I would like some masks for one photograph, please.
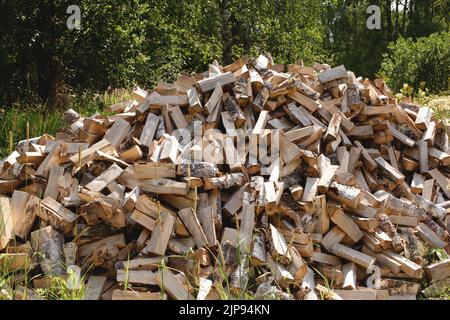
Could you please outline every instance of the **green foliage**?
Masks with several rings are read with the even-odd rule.
[[[448,259],[449,257],[445,250],[436,248],[431,248],[433,249],[428,250],[424,256],[425,259],[431,263],[442,261]]]
[[[450,3],[446,0],[431,0],[427,1],[411,0],[407,1],[393,0],[374,1],[370,0],[327,0],[323,2],[324,11],[323,15],[325,24],[328,28],[329,34],[325,41],[325,46],[334,56],[337,64],[343,64],[357,74],[366,77],[372,77],[379,69],[385,53],[390,42],[400,37],[410,37],[414,39],[432,34],[441,31],[448,31],[449,26],[448,13]],[[368,17],[367,8],[371,5],[377,5],[380,9],[380,29],[369,30],[366,24]],[[397,88],[401,88],[402,82]],[[411,52],[413,57],[415,52]]]
[[[428,37],[420,38],[415,41],[411,38],[406,39],[401,38],[389,45],[389,51],[384,55],[384,59],[381,65],[380,74],[387,76],[387,83],[395,90],[400,90],[406,82],[417,90],[425,85],[430,91],[435,93],[447,90],[449,89],[450,69],[450,48],[447,43],[450,43],[450,32],[435,33]]]
[[[287,63],[303,57],[307,63],[325,57],[322,43],[325,26],[319,23],[322,10],[320,4],[313,0],[294,1],[280,0],[275,1],[233,0],[194,0],[190,1],[168,0],[128,0],[119,2],[111,0],[83,0],[78,3],[81,9],[81,30],[69,30],[66,26],[66,9],[71,2],[63,0],[52,1],[44,0],[29,1],[16,0],[0,4],[0,101],[8,105],[18,101],[34,99],[50,107],[65,106],[70,92],[101,91],[111,88],[128,88],[137,84],[144,87],[153,87],[160,81],[173,80],[180,71],[204,71],[215,58],[225,64],[242,55],[256,56],[263,52],[272,52],[278,62]]]
[[[59,276],[51,276],[50,279],[50,284],[49,288],[40,288],[35,290],[36,294],[41,296],[48,300],[84,300],[86,293],[87,288],[86,288],[84,276],[80,279],[81,283],[80,289],[73,289],[69,288],[68,283],[65,277]],[[71,275],[69,269],[68,276],[69,278]]]
[[[417,38],[441,31],[448,31],[448,0],[410,1],[405,8],[398,0],[373,1],[365,0],[257,0],[193,0],[189,1],[169,0],[81,0],[77,3],[81,9],[81,30],[70,30],[66,27],[67,7],[73,3],[67,0],[13,0],[0,2],[0,104],[10,107],[16,102],[44,104],[49,108],[66,106],[71,93],[106,90],[110,88],[127,88],[137,85],[153,88],[159,81],[171,81],[180,72],[204,71],[214,59],[226,65],[242,55],[253,57],[270,51],[277,63],[292,63],[301,58],[307,65],[317,61],[344,65],[359,75],[371,77],[378,71],[388,44],[400,36]],[[431,69],[426,82],[430,89],[440,88],[438,83],[447,83],[439,75],[435,78],[433,73],[442,53],[442,43],[436,44],[436,51],[429,50],[428,60],[417,58],[412,50],[411,63],[419,59],[422,63],[417,72]],[[381,6],[382,29],[370,30],[366,27],[367,9],[372,3]],[[386,76],[394,77],[387,68]],[[407,82],[416,87],[417,83]]]

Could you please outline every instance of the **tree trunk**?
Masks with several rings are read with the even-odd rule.
[[[54,3],[50,2],[40,7],[36,15],[39,17],[35,22],[34,28],[39,31],[39,35],[36,39],[34,50],[37,76],[37,88],[39,96],[46,104],[48,108],[52,110],[60,104],[65,103],[60,99],[64,86],[65,70],[62,62],[58,60],[58,50],[60,50],[58,40],[61,36],[61,27],[59,26],[58,11],[65,7],[58,6]]]
[[[386,19],[387,30],[386,37],[387,42],[389,42],[392,38],[393,31],[392,28],[392,23],[391,4],[391,0],[385,0]]]
[[[223,64],[231,63],[232,57],[232,26],[230,21],[231,15],[230,9],[231,4],[231,0],[222,0],[220,3],[221,20],[222,30],[222,42],[223,46],[222,51],[222,59]]]
[[[403,19],[402,24],[403,24],[402,28],[403,32],[403,36],[405,36],[407,32],[406,27],[407,14],[408,8],[408,0],[405,0],[405,3],[403,9]]]
[[[399,0],[396,0],[395,17],[395,32],[394,30],[395,38],[399,37],[398,36],[399,30]]]

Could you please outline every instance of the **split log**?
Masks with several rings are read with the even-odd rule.
[[[39,258],[41,267],[46,275],[61,275],[65,273],[63,251],[63,245],[64,239],[62,235],[58,232],[54,230],[51,226],[45,227],[47,228],[40,229],[31,233],[31,241],[35,252],[40,252]]]

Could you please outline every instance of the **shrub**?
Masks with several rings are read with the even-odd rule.
[[[409,83],[416,91],[421,86],[421,82],[425,82],[425,86],[433,93],[438,93],[446,91],[449,87],[450,53],[450,32],[435,33],[427,37],[419,38],[415,40],[408,38],[400,38],[396,41],[389,44],[388,51],[384,56],[379,73],[395,91],[399,91],[403,86],[404,83]]]

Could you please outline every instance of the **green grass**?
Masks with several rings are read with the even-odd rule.
[[[431,248],[425,253],[424,257],[430,264],[433,263],[445,260],[449,258],[449,256],[444,249]],[[447,287],[437,295],[433,297],[433,299],[442,300],[450,300],[450,287]],[[432,284],[427,278],[423,278],[421,283],[422,287],[422,289],[426,289],[428,287]],[[419,299],[424,300],[427,298],[422,295],[423,294],[419,294]]]
[[[0,255],[0,300],[8,300],[17,299],[16,295],[16,291],[19,286],[25,288],[31,288],[37,296],[39,296],[47,300],[83,300],[87,289],[85,284],[86,276],[86,272],[82,272],[79,281],[79,286],[73,289],[69,285],[78,283],[76,275],[71,269],[64,267],[66,276],[58,275],[48,276],[50,283],[49,288],[42,288],[34,289],[32,288],[33,280],[34,279],[45,275],[44,274],[32,272],[34,268],[33,264],[25,267],[27,268],[20,270],[11,269],[12,262],[11,258],[5,259],[6,257]],[[35,253],[32,257],[36,257],[39,255]],[[26,295],[23,299],[27,299]]]
[[[104,114],[105,107],[131,98],[131,90],[122,89],[114,91],[110,93],[106,92],[102,94],[87,93],[77,96],[71,98],[70,102],[64,109],[58,110],[50,110],[44,105],[35,105],[25,104],[15,105],[9,108],[2,108],[0,105],[0,159],[6,157],[15,147],[19,141],[27,138],[27,122],[29,127],[29,138],[37,137],[45,133],[53,135],[60,129],[64,127],[64,124],[62,116],[65,110],[71,108],[83,115],[89,116],[97,112]]]
[[[80,280],[81,284],[78,289],[71,289],[68,284],[70,280],[66,280],[66,278],[61,276],[52,276],[50,279],[50,284],[49,288],[44,288],[36,289],[35,293],[43,297],[48,300],[84,300],[86,292],[85,278],[83,275]],[[69,278],[71,275],[69,271]]]
[[[449,258],[449,257],[445,250],[443,249],[434,248],[430,249],[425,253],[424,258],[430,262],[428,263],[433,263],[445,260]]]

